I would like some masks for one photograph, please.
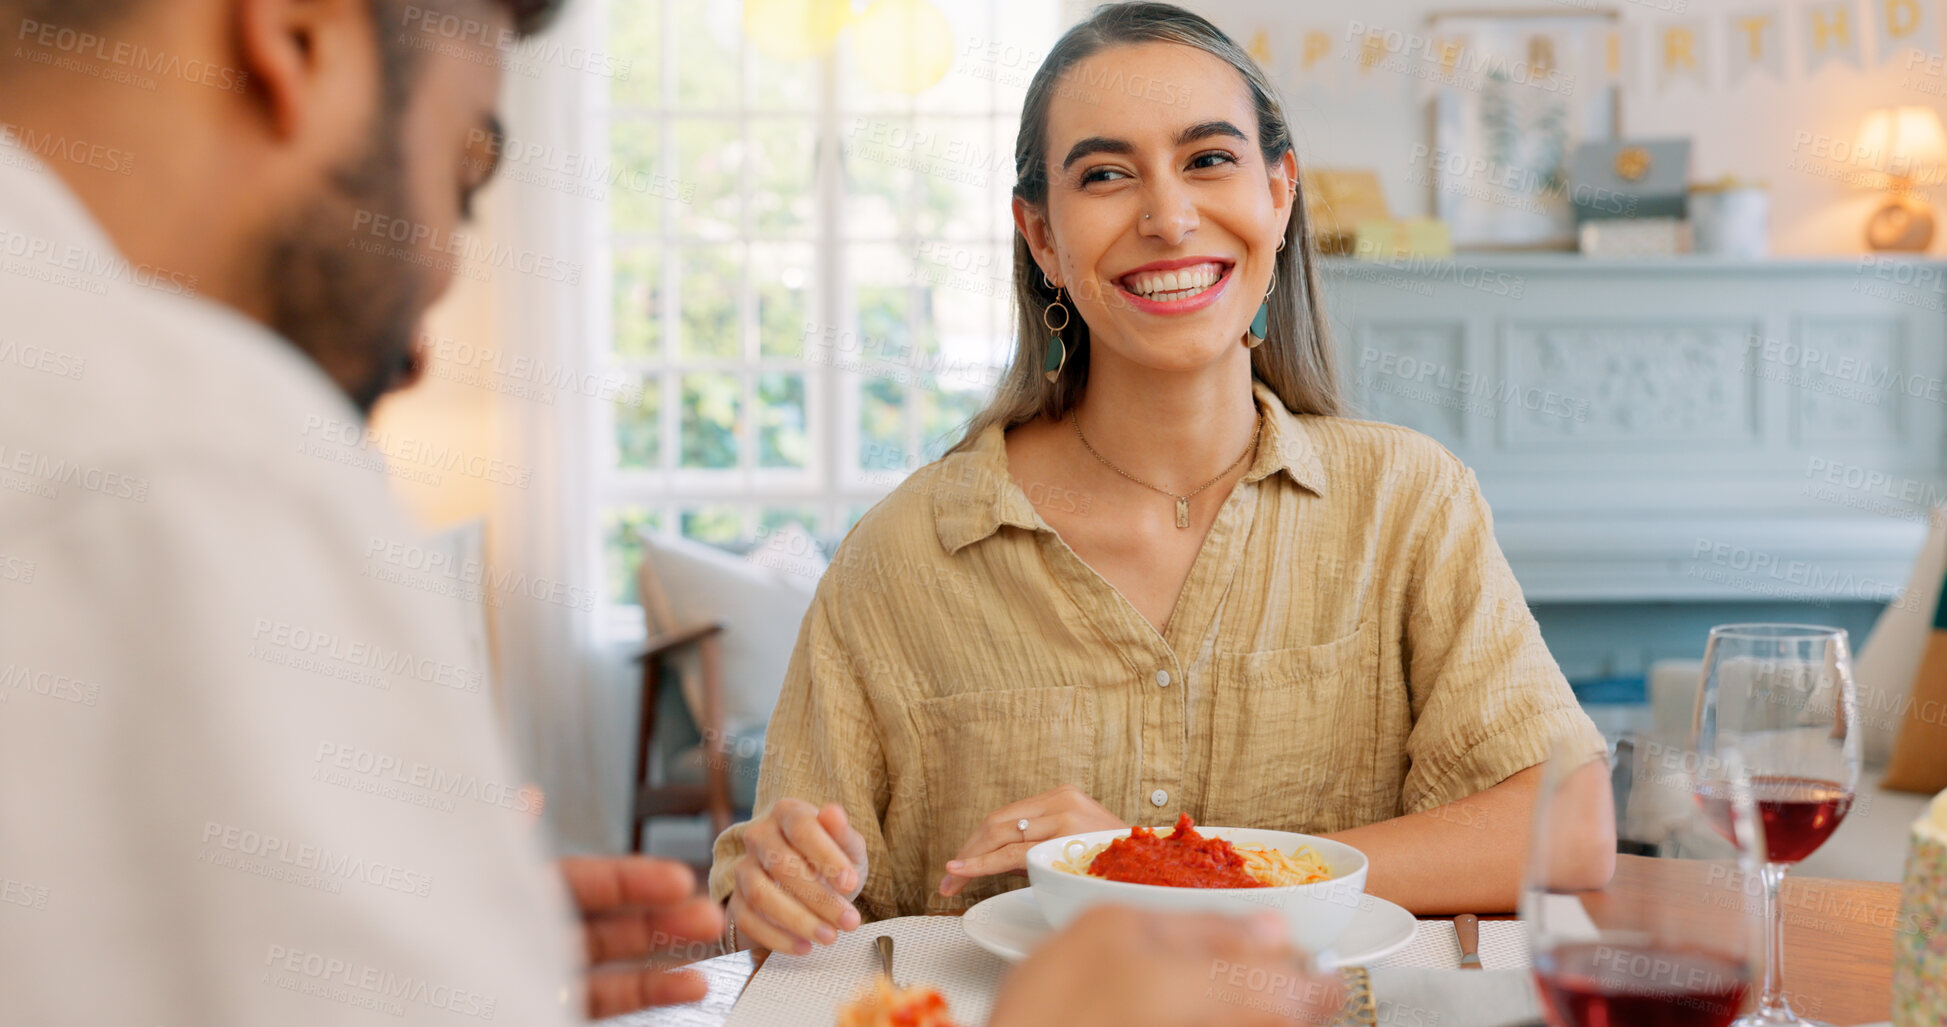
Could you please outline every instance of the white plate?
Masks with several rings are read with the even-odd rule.
[[[988,898],[968,909],[961,919],[966,934],[976,945],[1009,961],[1019,961],[1053,933],[1034,898],[1032,888],[1024,887]],[[1399,905],[1368,894],[1363,897],[1360,911],[1341,934],[1334,948],[1319,954],[1319,965],[1328,968],[1368,964],[1402,949],[1413,941],[1418,921]]]

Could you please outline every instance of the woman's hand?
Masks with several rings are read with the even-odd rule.
[[[1006,872],[1021,873],[1025,867],[1025,853],[1035,844],[1051,838],[1092,831],[1125,828],[1129,826],[1074,785],[1063,785],[1053,790],[1013,803],[989,814],[946,866],[947,872],[939,887],[940,895],[953,896],[973,879]]]
[[[1341,1004],[1336,975],[1311,975],[1289,943],[1286,926],[1276,914],[1259,913],[1246,920],[1213,914],[1163,913],[1099,905],[1090,909],[1009,973],[997,1000],[989,1027],[1198,1027],[1217,1023],[1247,1027],[1327,1022]]]
[[[820,809],[799,799],[781,799],[762,817],[751,822],[744,834],[746,853],[734,864],[729,912],[739,937],[759,947],[802,955],[811,952],[812,942],[832,944],[838,930],[853,931],[863,922],[853,903],[863,887],[868,869],[865,839],[849,826],[843,808],[833,803]]]

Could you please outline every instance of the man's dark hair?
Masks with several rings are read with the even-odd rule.
[[[456,0],[368,0],[380,54],[384,109],[394,115],[404,107],[423,53],[405,32],[397,30],[408,23],[407,10],[410,6],[443,11],[454,6]],[[102,32],[160,0],[0,0],[0,23],[35,21],[80,31]],[[486,0],[512,14],[516,33],[525,36],[545,30],[560,13],[569,0]]]
[[[494,0],[510,9],[513,15],[517,31],[524,35],[528,35],[544,31],[566,6],[568,0]]]
[[[156,0],[0,0],[0,12],[15,13],[21,18],[83,30],[98,30]],[[490,0],[512,13],[517,33],[528,35],[544,31],[566,5],[567,0]],[[376,25],[386,24],[394,11],[407,0],[370,0]],[[427,6],[440,6],[443,0],[424,0]]]

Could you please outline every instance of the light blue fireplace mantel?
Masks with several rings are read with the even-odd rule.
[[[1533,603],[1880,603],[1901,588],[1925,533],[1925,509],[1947,499],[1947,263],[1876,257],[1753,261],[1710,258],[1592,259],[1566,254],[1467,254],[1450,261],[1322,261],[1326,303],[1348,387],[1362,416],[1414,427],[1442,441],[1475,470],[1495,512],[1497,536]]]

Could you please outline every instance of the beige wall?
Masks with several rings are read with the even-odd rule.
[[[1885,0],[1860,0],[1852,9],[1855,30],[1861,31],[1864,69],[1829,63],[1810,76],[1804,70],[1798,16],[1803,0],[1770,0],[1784,11],[1784,80],[1776,81],[1757,71],[1735,86],[1727,85],[1725,17],[1767,5],[1764,0],[1652,0],[1600,4],[1619,11],[1625,32],[1644,45],[1673,18],[1665,9],[1681,4],[1684,18],[1702,18],[1710,28],[1703,49],[1713,65],[1708,88],[1683,83],[1662,91],[1643,74],[1625,86],[1620,102],[1622,133],[1637,137],[1686,136],[1693,141],[1692,181],[1731,175],[1768,180],[1772,198],[1772,249],[1779,255],[1842,255],[1859,252],[1862,225],[1876,197],[1791,165],[1795,155],[1829,171],[1836,166],[1812,156],[1803,136],[1854,140],[1865,111],[1877,105],[1924,104],[1946,112],[1947,67],[1908,69],[1903,59],[1878,66],[1867,4]],[[1409,32],[1422,28],[1430,11],[1493,8],[1566,12],[1597,5],[1536,0],[1507,4],[1478,4],[1448,0],[1373,0],[1291,3],[1286,0],[1185,0],[1243,43],[1258,29],[1266,29],[1302,159],[1318,164],[1378,169],[1393,211],[1418,215],[1428,210],[1426,191],[1407,182],[1414,144],[1429,143],[1426,115],[1414,82],[1382,72],[1342,75],[1339,83],[1301,85],[1296,65],[1302,30],[1325,29],[1342,52],[1352,21]],[[1947,4],[1924,0],[1935,18],[1947,22]],[[1933,251],[1947,249],[1945,230]],[[1069,2],[1070,14],[1090,6]],[[1346,65],[1341,52],[1330,58]]]
[[[411,389],[388,397],[376,410],[371,427],[393,446],[405,441],[435,449],[446,448],[472,455],[498,456],[499,398],[491,391],[450,377],[458,368],[436,356],[426,375]],[[468,519],[489,517],[493,510],[495,484],[487,478],[441,471],[394,458],[393,491],[426,530],[437,530]],[[462,278],[427,318],[426,331],[437,339],[492,340],[493,303],[488,284]],[[439,477],[436,483],[425,480],[430,474]]]

